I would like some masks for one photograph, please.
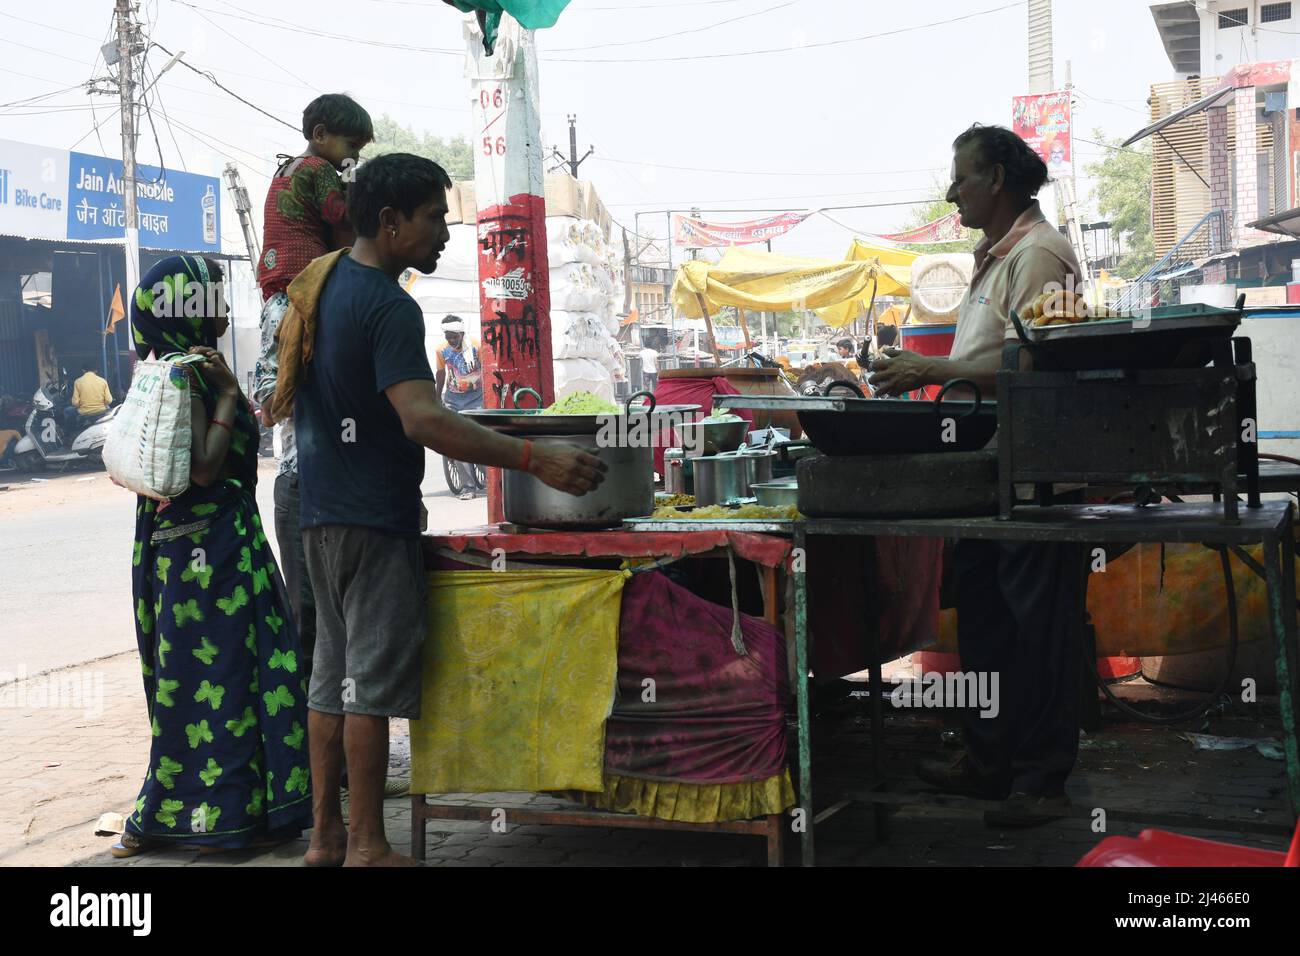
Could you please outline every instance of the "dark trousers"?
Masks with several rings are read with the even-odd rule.
[[[280,563],[296,624],[298,628],[304,659],[303,675],[310,686],[310,680],[316,633],[316,616],[315,603],[310,579],[308,575],[300,521],[300,501],[299,480],[297,474],[281,474],[276,477],[273,494],[275,531],[280,550]]]
[[[977,709],[967,708],[962,715],[965,744],[974,768],[999,790],[1049,796],[1061,794],[1077,758],[1084,616],[1086,605],[1086,546],[1073,544],[961,540],[953,549],[959,652],[964,673],[998,675],[998,714],[991,718],[981,717]]]

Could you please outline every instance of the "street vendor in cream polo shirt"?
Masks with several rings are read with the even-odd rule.
[[[1022,316],[1037,296],[1054,288],[1078,288],[1080,269],[1068,240],[1044,218],[1035,196],[1048,180],[1046,163],[1010,129],[975,124],[954,140],[953,180],[945,199],[956,205],[964,226],[985,232],[974,252],[975,268],[971,284],[961,304],[953,346],[947,359],[894,350],[873,362],[870,382],[877,394],[894,395],[957,378],[971,379],[986,397],[993,395],[1004,340],[1016,336],[1009,314],[1013,308]]]
[[[955,542],[949,561],[957,612],[958,647],[963,673],[989,682],[1001,705],[995,716],[968,709],[962,711],[964,751],[954,760],[923,760],[915,767],[918,778],[942,790],[1006,802],[985,814],[985,824],[998,829],[1039,825],[1070,813],[1065,784],[1077,758],[1087,577],[1086,546],[1053,542],[1016,542],[966,539]],[[1049,179],[1045,162],[1009,129],[975,125],[954,141],[953,182],[947,194],[967,227],[983,229],[984,238],[975,251],[975,272],[960,310],[953,348],[947,360],[892,350],[873,362],[870,382],[879,394],[893,395],[956,378],[971,379],[986,397],[993,393],[1005,339],[1015,336],[1009,312],[1024,313],[1041,292],[1077,285],[1078,263],[1066,239],[1044,218],[1034,197]]]

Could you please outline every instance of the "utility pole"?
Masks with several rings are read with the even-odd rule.
[[[118,82],[120,104],[125,222],[125,262],[126,294],[129,302],[139,282],[139,269],[140,263],[136,179],[135,146],[135,119],[133,58],[138,37],[130,0],[116,0],[115,12],[117,21]]]
[[[594,153],[594,146],[590,147],[587,152],[579,159],[577,155],[576,115],[567,115],[569,127],[569,144],[570,154],[567,163],[570,168],[571,175],[574,179],[578,179],[578,171],[581,164]]]
[[[1072,154],[1069,175],[1058,181],[1057,187],[1060,204],[1064,209],[1068,235],[1083,273],[1081,278],[1086,287],[1092,287],[1093,278],[1086,244],[1078,216],[1077,199],[1077,187],[1074,164]],[[1065,72],[1066,78],[1065,89],[1072,97],[1072,63],[1067,59]]]
[[[260,260],[260,251],[251,214],[251,205],[248,194],[237,167],[234,162],[228,162],[224,169],[224,176],[227,188],[233,200],[255,276]]]

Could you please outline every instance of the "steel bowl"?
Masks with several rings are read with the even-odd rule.
[[[678,425],[676,430],[681,440],[681,446],[688,449],[688,457],[699,457],[707,455],[716,455],[738,449],[747,437],[750,427],[748,422],[742,419],[734,422],[710,422],[700,421]]]
[[[782,478],[765,482],[761,482],[753,485],[752,490],[757,499],[759,505],[770,507],[777,507],[798,506],[798,481],[794,478]]]

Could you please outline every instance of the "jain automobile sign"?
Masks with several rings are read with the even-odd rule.
[[[87,154],[50,149],[0,140],[0,234],[53,239],[90,240],[117,240],[125,236],[125,196],[121,161]],[[220,250],[220,184],[217,178],[170,171],[139,165],[136,188],[141,246],[199,252]]]

